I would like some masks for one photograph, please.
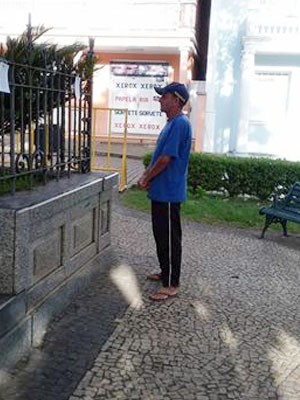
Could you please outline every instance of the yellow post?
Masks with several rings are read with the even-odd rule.
[[[49,152],[49,116],[50,115],[46,114],[45,119],[45,132],[44,130],[45,138],[45,163],[46,165],[49,163],[47,163]]]
[[[109,121],[108,134],[107,151],[106,164],[106,168],[110,168],[110,162],[111,148],[111,144],[112,126],[112,109],[109,109]]]
[[[30,154],[33,154],[35,150],[34,139],[34,131],[35,127],[34,123],[31,123],[31,132],[30,130],[31,139],[30,144],[31,142]]]
[[[127,136],[128,116],[128,109],[126,109],[125,112],[125,124],[124,129],[123,144],[122,159],[121,174],[119,184],[119,191],[124,191],[127,187]]]
[[[96,128],[95,130],[96,124],[96,109],[93,110],[92,130],[92,140],[91,159],[91,168],[92,170],[96,169]]]
[[[16,153],[20,153],[21,151],[21,132],[18,130],[16,130]]]

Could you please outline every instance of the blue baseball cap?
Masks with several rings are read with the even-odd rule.
[[[163,87],[154,87],[155,91],[160,95],[163,95],[167,93],[172,93],[178,97],[183,103],[184,104],[186,104],[189,98],[189,94],[187,89],[185,85],[177,82],[173,82],[168,85],[162,88]]]

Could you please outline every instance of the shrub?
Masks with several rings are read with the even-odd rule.
[[[300,162],[292,162],[284,160],[275,160],[266,158],[244,157],[238,157],[223,155],[217,155],[205,153],[191,153],[189,165],[188,182],[189,187],[192,193],[196,194],[199,186],[206,191],[215,191],[222,192],[231,197],[235,197],[239,195],[247,195],[254,196],[263,201],[272,198],[278,191],[286,193],[293,183],[300,180]],[[151,158],[151,153],[147,153],[144,157],[143,161],[145,166],[149,165]]]
[[[147,152],[143,157],[143,163],[145,167],[146,169],[150,163],[152,155],[152,153],[151,152]]]

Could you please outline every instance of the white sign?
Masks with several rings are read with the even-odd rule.
[[[5,63],[0,61],[0,92],[9,93],[10,93],[10,91],[8,79],[8,72],[9,68],[8,64]]]
[[[136,63],[112,63],[110,67],[111,69],[111,88],[110,107],[120,109],[113,112],[112,121],[112,132],[119,133],[123,133],[125,125],[125,112],[121,109],[128,109],[128,113],[127,132],[131,134],[159,134],[166,121],[166,117],[160,110],[159,98],[154,89],[155,86],[164,86],[167,84],[168,72],[168,64]]]
[[[80,99],[81,91],[80,92],[81,84],[81,78],[78,76],[76,76],[74,85],[74,89],[75,97],[78,99]]]

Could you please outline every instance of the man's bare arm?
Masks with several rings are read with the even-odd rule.
[[[171,156],[169,156],[165,155],[158,158],[156,162],[152,166],[148,168],[140,179],[138,183],[140,187],[145,189],[149,187],[150,182],[153,178],[161,173],[170,163],[172,159]]]

